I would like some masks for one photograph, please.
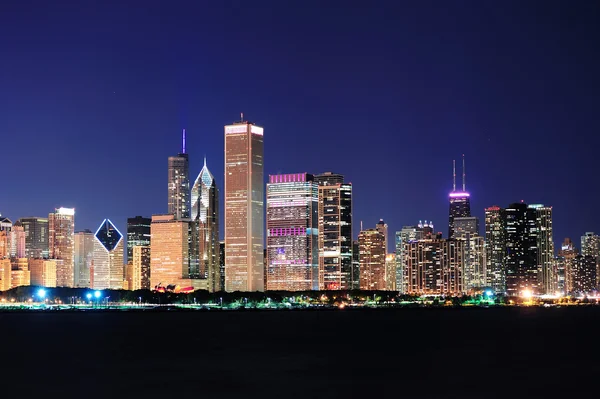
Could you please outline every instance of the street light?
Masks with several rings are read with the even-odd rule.
[[[46,290],[44,289],[39,289],[37,293],[37,295],[40,299],[42,302],[45,299],[46,295]]]

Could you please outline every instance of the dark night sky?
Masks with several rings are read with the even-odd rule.
[[[2,151],[2,180],[0,212],[10,218],[45,215],[56,206],[76,207],[76,229],[95,229],[107,216],[124,232],[126,217],[166,212],[167,157],[180,151],[180,130],[187,127],[192,179],[200,171],[204,154],[220,188],[223,184],[223,125],[238,119],[240,113],[265,128],[265,174],[332,171],[344,174],[354,186],[354,235],[362,219],[368,228],[384,217],[393,231],[422,219],[431,219],[446,234],[452,159],[467,155],[467,188],[472,194],[472,213],[482,218],[484,206],[520,201],[553,205],[556,242],[569,235],[577,242],[584,231],[600,231],[596,158],[600,141],[598,102],[600,61],[599,8],[598,2],[418,1],[411,2],[223,1],[48,1],[4,0],[0,5],[0,144]]]

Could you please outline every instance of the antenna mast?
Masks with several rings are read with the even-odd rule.
[[[463,167],[462,165],[463,170],[463,174],[462,191],[465,192],[466,192],[466,180],[465,163],[465,157],[463,153],[463,160],[462,158],[463,163]]]
[[[183,152],[181,153],[185,154],[186,152],[186,131],[187,130],[183,129],[183,146],[182,148]]]
[[[453,160],[453,192],[456,191],[456,177],[455,164],[455,160]]]

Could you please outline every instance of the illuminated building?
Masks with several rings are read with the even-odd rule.
[[[466,234],[475,235],[479,235],[479,218],[471,216],[472,217],[458,217],[454,219],[454,236],[462,236]]]
[[[575,292],[576,288],[576,284],[574,280],[576,273],[574,272],[575,266],[575,259],[579,254],[578,248],[574,247],[573,243],[570,238],[565,238],[562,244],[561,249],[558,254],[559,257],[564,265],[564,275],[565,279],[564,286],[564,294]]]
[[[464,242],[460,240],[450,240],[442,239],[440,234],[430,235],[415,241],[410,241],[405,244],[404,275],[405,293],[414,294],[459,295],[463,293],[462,274],[464,250]]]
[[[386,254],[385,263],[385,272],[386,290],[396,291],[396,263],[395,259],[396,257],[394,253]]]
[[[596,259],[596,265],[598,282],[596,283],[600,284],[600,236],[599,236],[592,232],[586,232],[584,236],[581,237],[581,254],[584,256],[590,256]]]
[[[174,215],[176,219],[190,219],[190,193],[189,166],[189,158],[186,152],[185,129],[183,131],[183,140],[182,153],[168,158],[168,213]]]
[[[133,249],[132,259],[128,266],[127,278],[129,290],[150,289],[150,262],[151,257],[150,246],[135,246]]]
[[[538,286],[538,230],[536,221],[537,217],[535,209],[529,208],[524,202],[519,203],[514,203],[505,209],[506,265],[506,278],[507,294],[510,296],[516,296],[521,295],[525,292],[539,293]]]
[[[58,260],[50,259],[30,259],[29,261],[30,279],[31,285],[47,287],[57,287],[57,264]]]
[[[352,282],[352,185],[344,183],[342,175],[327,172],[314,177],[319,187],[318,229],[319,265],[319,290],[331,290],[350,289],[356,284]],[[362,271],[360,284],[362,287]]]
[[[267,290],[300,291],[319,289],[318,236],[318,187],[312,175],[304,173],[271,175],[267,187]]]
[[[50,213],[48,219],[49,257],[53,259],[59,259],[64,262],[57,262],[57,279],[56,284],[60,287],[74,287],[74,218],[75,210],[72,208],[65,208],[61,207]]]
[[[105,219],[101,224],[95,234],[92,266],[90,273],[90,284],[91,288],[99,290],[104,289],[123,289],[124,272],[123,255],[124,249],[123,236],[109,219]]]
[[[150,232],[151,218],[148,218],[140,216],[136,216],[133,218],[127,218],[127,258],[129,262],[133,256],[133,247],[138,246],[150,246]]]
[[[0,260],[0,291],[5,291],[10,289],[12,285],[11,276],[12,278],[11,271],[12,271],[10,259],[6,258]]]
[[[464,155],[463,158],[463,170],[462,191],[456,191],[456,179],[455,164],[453,160],[453,189],[449,196],[449,229],[448,238],[454,238],[454,219],[460,217],[471,217],[470,202],[470,194],[466,192],[465,171]]]
[[[396,277],[395,289],[401,293],[405,293],[407,291],[406,284],[407,283],[404,279],[404,268],[407,249],[406,244],[410,242],[419,240],[429,235],[433,234],[433,222],[428,223],[426,219],[425,222],[419,221],[418,226],[404,226],[401,231],[397,231],[395,235]]]
[[[537,250],[538,290],[539,294],[552,294],[556,292],[556,277],[554,274],[554,269],[555,265],[554,260],[554,249],[552,219],[552,207],[545,206],[541,204],[532,204],[527,207],[535,212],[535,225],[537,241],[536,246]]]
[[[18,223],[24,228],[25,236],[25,257],[30,258],[49,258],[49,247],[48,238],[49,234],[48,229],[49,227],[47,218],[35,217],[26,217],[18,219]]]
[[[11,257],[16,258],[25,258],[25,232],[23,226],[17,221],[13,226],[12,230],[10,231],[11,253]]]
[[[464,250],[463,261],[463,287],[466,292],[472,292],[480,289],[486,287],[486,274],[485,263],[484,238],[476,234],[465,233],[456,239],[463,241]]]
[[[503,209],[497,206],[492,206],[485,209],[485,240],[484,245],[485,255],[487,284],[495,293],[502,293],[506,292],[506,270],[505,266],[506,244],[505,213]]]
[[[563,295],[566,293],[566,284],[565,277],[566,279],[565,270],[565,258],[562,256],[556,256],[554,259],[554,273],[556,281],[556,293]]]
[[[219,241],[219,251],[220,257],[219,255],[220,269],[220,287],[219,291],[224,291],[225,289],[225,244],[224,240],[220,240],[222,241]]]
[[[30,273],[29,269],[28,258],[13,258],[11,261],[11,289],[20,286],[30,286]]]
[[[10,245],[9,241],[10,233],[6,231],[0,231],[0,259],[7,258],[5,257],[10,257]]]
[[[89,230],[75,232],[74,239],[74,286],[76,287],[85,288],[90,287],[90,271],[92,267],[94,252],[94,246],[95,238],[93,233]]]
[[[596,259],[592,256],[577,255],[573,258],[569,272],[570,288],[568,292],[570,294],[586,294],[597,289],[597,278]]]
[[[386,279],[386,261],[385,236],[377,229],[368,229],[360,232],[358,236],[359,247],[360,277],[360,290],[387,290]]]
[[[219,217],[218,213],[219,207],[218,200],[219,194],[214,177],[207,168],[206,159],[204,159],[204,164],[202,169],[196,179],[192,188],[191,197],[191,218],[195,223],[194,227],[197,229],[197,244],[198,268],[197,277],[207,279],[208,289],[211,292],[220,291],[219,248]]]
[[[388,225],[382,220],[384,219],[380,219],[380,221],[376,224],[376,228],[384,237],[384,246],[387,252],[388,250]]]
[[[359,244],[358,240],[352,240],[352,260],[351,283],[351,289],[356,290],[360,289],[360,257]]]
[[[238,291],[264,291],[264,191],[263,168],[263,128],[248,122],[242,121],[224,127],[225,139],[225,216],[225,290],[229,292]]]

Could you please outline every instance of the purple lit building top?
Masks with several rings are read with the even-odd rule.
[[[293,174],[271,175],[269,175],[269,183],[285,183],[304,182],[313,180],[313,175],[306,173],[295,173]]]

